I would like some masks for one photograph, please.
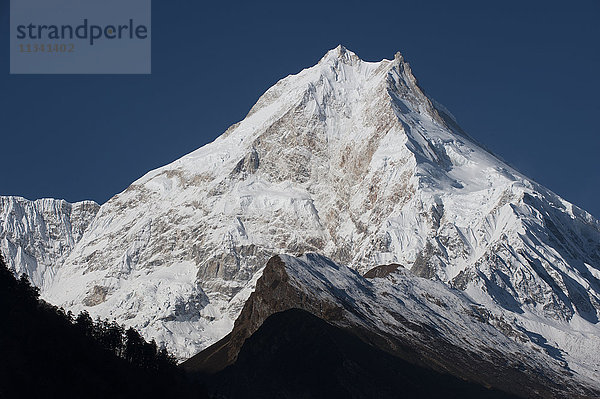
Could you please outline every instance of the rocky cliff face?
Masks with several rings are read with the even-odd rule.
[[[394,59],[367,63],[341,46],[327,53],[318,64],[281,80],[261,97],[244,120],[232,126],[215,141],[162,168],[150,172],[104,204],[70,252],[58,260],[56,275],[42,281],[44,299],[74,311],[86,309],[93,315],[110,318],[131,325],[175,351],[183,359],[228,335],[269,258],[276,254],[316,252],[363,273],[378,265],[401,264],[418,276],[437,281],[462,292],[487,312],[482,318],[508,320],[513,329],[529,331],[527,336],[543,351],[548,350],[580,374],[599,381],[600,311],[600,223],[592,216],[515,171],[469,138],[446,110],[428,98],[419,87],[408,64],[399,53]],[[7,257],[17,264],[16,249]]]

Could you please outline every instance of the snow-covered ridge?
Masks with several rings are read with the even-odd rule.
[[[599,388],[597,381],[570,368],[568,360],[556,355],[557,349],[548,344],[541,350],[534,333],[473,302],[469,296],[460,291],[451,289],[441,282],[420,278],[400,266],[390,267],[378,278],[367,279],[346,266],[337,264],[317,254],[307,254],[300,257],[279,254],[284,270],[286,283],[302,294],[295,294],[301,301],[281,305],[280,311],[287,307],[305,308],[336,325],[356,331],[366,331],[385,338],[379,343],[383,349],[394,353],[397,342],[388,343],[390,339],[397,339],[415,350],[421,359],[433,359],[429,364],[438,364],[444,370],[468,379],[474,378],[484,385],[491,385],[530,397],[577,397],[578,385]],[[536,382],[532,381],[524,387],[510,387],[507,383],[516,369],[534,379],[544,375],[538,382],[547,392],[536,392]],[[598,335],[578,334],[577,341],[591,351],[600,343]],[[447,345],[467,351],[452,360],[454,349],[445,353]],[[483,373],[477,368],[487,367],[500,367],[496,373]],[[329,315],[318,313],[327,308]],[[494,375],[504,375],[498,380],[494,380]],[[583,391],[578,393],[585,396],[592,393]],[[272,293],[261,293],[267,296]]]
[[[461,291],[450,288],[442,282],[418,277],[398,264],[378,266],[362,276],[353,269],[334,262],[319,254],[309,253],[301,256],[277,255],[270,259],[229,335],[184,363],[183,367],[192,372],[211,373],[221,370],[235,362],[247,338],[253,335],[270,315],[295,308],[305,310],[330,323],[351,332],[371,345],[414,363],[523,397],[545,399],[596,397],[600,392],[597,382],[574,370],[552,345],[539,341],[535,333],[472,301],[470,297]],[[579,335],[577,339],[581,345],[592,349],[598,344],[597,337]]]
[[[86,309],[94,316],[113,318],[140,329],[146,337],[162,342],[184,359],[228,334],[269,258],[275,254],[317,252],[363,273],[376,265],[398,263],[417,274],[460,290],[498,316],[543,338],[537,346],[552,345],[572,368],[600,380],[597,351],[585,344],[599,335],[600,299],[600,224],[595,218],[506,165],[469,138],[444,109],[424,95],[404,58],[398,53],[393,60],[366,62],[342,46],[328,52],[317,65],[283,79],[265,92],[244,120],[232,126],[215,141],[166,166],[150,172],[104,204],[70,252],[57,263],[57,273],[43,283],[43,298],[74,311]],[[17,259],[14,250],[9,261]]]

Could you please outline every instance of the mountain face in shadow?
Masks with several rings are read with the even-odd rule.
[[[218,397],[237,398],[442,398],[512,399],[517,397],[470,383],[454,377],[417,366],[393,356],[365,343],[352,334],[332,325],[305,311],[298,309],[292,309],[271,315],[256,332],[245,341],[235,363],[211,377],[210,388]]]

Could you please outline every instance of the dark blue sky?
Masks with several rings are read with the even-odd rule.
[[[20,195],[33,199],[47,196],[70,200],[93,199],[102,203],[148,171],[172,161],[216,138],[230,125],[242,119],[260,95],[280,78],[315,64],[327,50],[341,43],[366,60],[390,59],[398,49],[405,55],[424,90],[452,111],[466,131],[524,173],[595,215],[600,216],[599,120],[600,112],[600,4],[597,0],[557,1],[435,1],[245,2],[153,1],[153,72],[151,76],[9,76],[8,43],[9,1],[1,0],[0,103],[1,142],[0,163],[0,194]]]

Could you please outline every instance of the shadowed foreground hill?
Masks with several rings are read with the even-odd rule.
[[[38,299],[38,291],[24,276],[18,281],[6,266],[0,254],[0,383],[0,398],[112,398],[205,397],[199,387],[190,384],[164,352],[157,352],[155,346],[146,342],[132,328],[126,332],[114,323],[94,322],[84,313],[73,322],[70,315]],[[128,345],[119,345],[126,341]]]
[[[472,384],[456,378],[417,366],[384,352],[365,343],[352,334],[330,324],[303,310],[292,309],[271,315],[256,332],[245,341],[235,363],[210,377],[210,391],[219,393],[215,397],[236,398],[443,398],[512,399],[517,397]]]

